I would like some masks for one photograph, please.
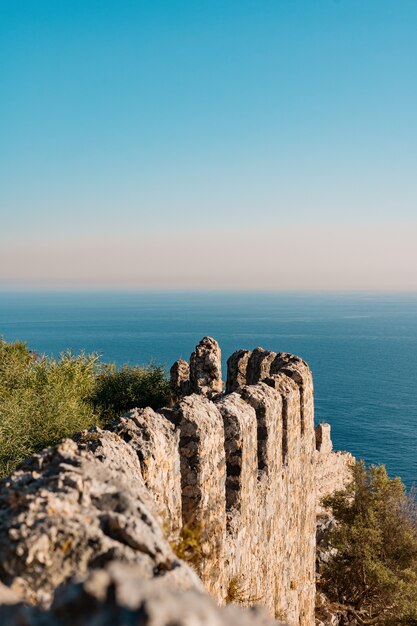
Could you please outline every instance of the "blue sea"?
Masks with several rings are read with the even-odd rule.
[[[405,294],[334,293],[330,294],[288,293],[158,292],[88,293],[4,293],[0,294],[0,334],[7,340],[23,340],[36,352],[57,355],[63,350],[99,352],[104,360],[118,363],[145,364],[152,360],[169,367],[176,358],[187,358],[203,335],[211,335],[220,342],[224,359],[236,349],[260,346],[276,351],[286,351],[299,355],[309,363],[315,377],[316,421],[326,420],[331,423],[335,449],[347,450],[369,463],[385,463],[391,476],[398,475],[409,485],[417,480],[417,293]]]

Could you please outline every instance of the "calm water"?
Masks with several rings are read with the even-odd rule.
[[[236,349],[260,346],[277,351],[292,352],[307,360],[313,371],[316,395],[316,420],[325,419],[332,424],[334,446],[338,449],[346,449],[370,463],[385,463],[391,475],[399,475],[409,484],[417,480],[417,294],[348,294],[314,295],[308,294],[138,293],[0,294],[0,333],[6,340],[23,339],[35,351],[56,354],[66,349],[100,352],[105,360],[143,364],[153,359],[168,366],[178,357],[187,358],[197,342],[206,334],[212,335],[220,342],[225,358]]]

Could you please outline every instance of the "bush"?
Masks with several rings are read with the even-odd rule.
[[[384,466],[375,466],[368,468],[361,462],[354,465],[352,480],[347,490],[324,500],[324,505],[332,510],[337,523],[328,538],[330,547],[335,549],[334,555],[323,573],[323,587],[329,598],[349,607],[359,624],[397,625],[402,624],[417,624],[417,544],[416,503],[412,496],[407,496],[404,486],[399,478],[390,479]]]
[[[103,419],[108,419],[116,415],[122,414],[134,407],[143,408],[147,406],[156,409],[170,403],[171,394],[170,385],[166,378],[164,370],[160,367],[150,366],[146,368],[135,366],[124,366],[117,370],[114,365],[110,365],[105,372],[97,376],[96,388],[92,398],[94,406]]]
[[[14,469],[19,462],[29,455],[99,421],[99,417],[94,412],[93,407],[89,399],[95,388],[98,364],[96,356],[63,354],[59,361],[44,357],[38,358],[21,343],[8,344],[0,339],[0,474],[5,475]]]
[[[0,476],[6,475],[28,456],[40,450],[93,425],[100,425],[133,407],[149,405],[157,409],[169,400],[169,386],[162,369],[154,366],[147,368],[130,367],[126,366],[118,370],[112,365],[102,365],[96,355],[74,355],[65,352],[59,359],[40,357],[30,351],[23,342],[8,343],[0,338]]]

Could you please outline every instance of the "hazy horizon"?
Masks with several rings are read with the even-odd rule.
[[[20,240],[0,248],[0,288],[13,287],[47,289],[85,288],[102,289],[185,289],[294,290],[333,291],[354,290],[412,291],[417,289],[416,255],[417,225],[409,226],[362,227],[359,231],[353,227],[333,228],[295,227],[278,230],[234,232],[221,230],[186,234],[150,233],[143,236],[81,237],[58,240]]]
[[[352,0],[238,1],[145,0],[114,3],[109,0],[60,3],[47,0],[0,1],[0,106],[0,289],[233,289],[338,291],[343,290],[417,291],[417,75],[417,3],[413,0]]]

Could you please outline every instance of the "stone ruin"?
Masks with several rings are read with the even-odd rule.
[[[329,425],[314,426],[313,382],[310,369],[302,359],[286,353],[276,353],[261,349],[236,351],[227,361],[227,381],[223,390],[220,348],[215,340],[205,336],[191,356],[190,362],[178,361],[171,367],[171,382],[176,404],[156,412],[150,408],[133,410],[103,430],[95,428],[29,459],[10,477],[2,481],[0,488],[0,580],[23,600],[56,610],[57,591],[77,576],[85,579],[82,596],[94,570],[106,582],[120,561],[133,568],[135,579],[167,585],[167,589],[201,594],[203,587],[220,606],[232,602],[246,606],[263,605],[270,616],[284,620],[291,626],[310,626],[314,625],[316,534],[316,514],[320,512],[320,498],[345,485],[352,456],[332,451]],[[231,623],[249,619],[238,615],[227,618],[220,613],[213,622]],[[168,611],[167,623],[182,622]],[[62,597],[69,597],[81,587],[73,587]]]
[[[287,354],[278,354],[258,348],[253,351],[238,351],[229,358],[227,365],[226,393],[222,394],[221,357],[217,342],[205,337],[191,356],[189,368],[184,361],[175,363],[171,370],[171,379],[178,403],[163,416],[176,426],[172,436],[180,439],[171,457],[173,461],[169,478],[164,479],[168,488],[165,500],[177,492],[176,515],[170,519],[181,519],[186,528],[197,528],[201,542],[201,554],[197,565],[199,574],[208,592],[220,602],[236,594],[245,604],[261,603],[273,615],[285,618],[291,624],[313,624],[315,585],[315,448],[313,385],[311,373],[305,361]],[[160,485],[154,486],[151,479],[147,486],[156,498],[160,498]],[[143,412],[136,412],[129,419],[143,420]],[[166,500],[161,507],[168,509]]]

